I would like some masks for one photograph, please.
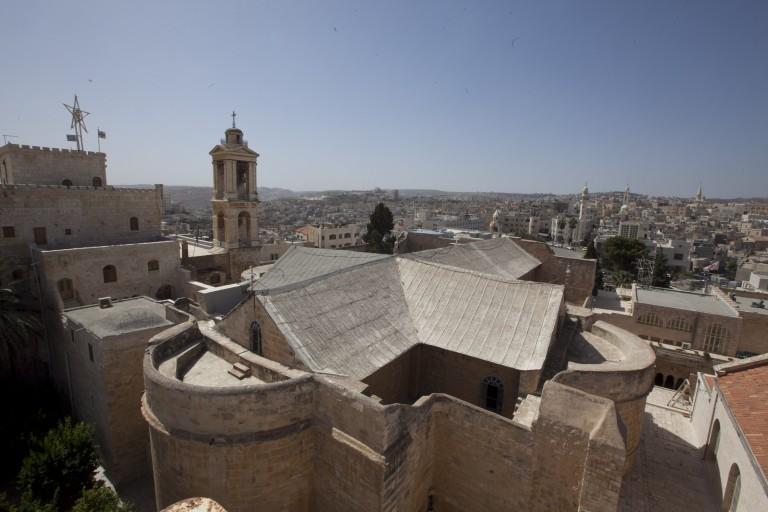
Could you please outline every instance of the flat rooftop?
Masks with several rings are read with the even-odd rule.
[[[737,304],[741,312],[768,315],[768,297],[765,299],[742,296],[736,294],[731,296],[732,300]],[[763,308],[753,306],[752,304],[761,302],[762,299],[764,306]]]
[[[65,317],[87,329],[95,335],[101,338],[109,337],[161,327],[169,327],[175,324],[166,318],[166,306],[146,297],[136,297],[112,302],[112,307],[102,309],[98,304],[69,309],[62,312]]]
[[[719,298],[713,295],[691,292],[657,288],[636,288],[636,295],[638,303],[670,308],[730,317],[738,317],[738,313]]]

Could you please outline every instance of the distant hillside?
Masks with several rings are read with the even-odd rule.
[[[201,209],[210,207],[210,203],[213,193],[212,187],[185,186],[173,185],[164,185],[164,193],[170,197],[172,203],[177,204],[188,210]],[[287,189],[266,187],[258,187],[259,198],[263,201],[267,201],[284,198],[299,197],[297,193]],[[135,185],[141,187],[144,185]]]

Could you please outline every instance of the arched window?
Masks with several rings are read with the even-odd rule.
[[[498,378],[491,376],[485,378],[483,381],[483,406],[488,409],[498,413],[501,413],[503,405],[503,384]]]
[[[718,353],[722,353],[725,345],[729,339],[729,334],[728,329],[719,324],[710,324],[705,328],[704,339],[704,350],[708,352]]]
[[[138,231],[139,229],[139,221],[137,217],[131,217],[129,222],[130,224],[130,230],[133,231]]]
[[[665,380],[664,387],[671,389],[675,388],[674,387],[674,378],[672,375],[668,375]]]
[[[740,481],[740,471],[738,465],[734,463],[730,469],[726,486],[721,510],[729,512],[736,512],[737,510],[740,493],[741,482]]]
[[[249,336],[250,347],[249,347],[251,351],[257,354],[262,355],[262,338],[260,325],[258,321],[255,320],[250,323],[250,338]]]
[[[59,294],[62,300],[66,300],[74,298],[74,293],[72,280],[68,278],[64,278],[58,281],[57,286]]]
[[[659,386],[663,386],[664,378],[663,374],[659,373],[657,373],[655,377],[654,384],[654,385]]]
[[[104,283],[115,282],[117,281],[117,276],[116,267],[113,265],[108,265],[103,268],[103,279]]]
[[[68,179],[64,179],[62,182],[62,185],[67,187],[71,187],[73,185],[72,181]]]
[[[225,228],[225,220],[224,215],[222,212],[218,212],[220,213],[217,213],[217,228],[219,231],[219,238],[223,237],[223,232]]]
[[[713,425],[712,431],[710,437],[707,448],[708,454],[711,458],[716,459],[717,457],[720,439],[720,423],[718,419],[716,419]]]
[[[649,311],[642,314],[638,317],[638,323],[654,326],[663,327],[663,323],[656,313],[652,311]]]
[[[159,269],[159,264],[158,260],[149,260],[147,264],[148,270],[149,271],[158,271]]]
[[[674,318],[668,321],[666,325],[667,328],[677,330],[688,332],[691,332],[692,328],[690,321],[686,318],[678,317],[679,318]]]
[[[103,184],[103,182],[101,178],[97,176],[98,177],[93,177],[92,182],[93,187],[101,187]]]

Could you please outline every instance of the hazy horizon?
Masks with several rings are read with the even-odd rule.
[[[633,192],[661,196],[692,197],[701,182],[708,197],[768,197],[768,2],[660,1],[621,3],[607,1],[362,3],[204,2],[61,3],[5,1],[4,79],[0,96],[0,131],[14,143],[65,148],[70,119],[62,105],[78,93],[83,110],[89,111],[86,150],[96,150],[96,127],[108,132],[101,149],[108,154],[109,182],[211,186],[210,151],[230,124],[232,109],[252,148],[259,152],[259,185],[297,190],[433,189],[458,192],[577,193],[587,181],[591,190],[622,190],[628,182]]]

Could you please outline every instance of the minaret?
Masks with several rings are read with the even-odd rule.
[[[705,202],[704,201],[703,188],[702,184],[700,184],[696,197],[696,202],[701,203]]]
[[[579,219],[577,227],[578,231],[574,240],[578,241],[582,241],[586,238],[590,231],[592,218],[587,205],[589,198],[589,193],[587,184],[586,183],[581,193],[579,205]]]
[[[623,205],[628,205],[629,203],[629,199],[630,189],[628,184],[627,184],[624,192],[623,203]]]
[[[228,249],[257,246],[258,225],[257,210],[259,202],[257,191],[257,163],[258,153],[248,148],[248,144],[243,138],[243,133],[235,124],[235,112],[232,112],[232,128],[226,130],[224,139],[209,152],[212,157],[214,184],[214,196],[212,200],[214,245]]]
[[[585,185],[581,192],[579,210],[579,219],[582,219],[584,215],[584,210],[589,197],[588,185],[585,182]]]

